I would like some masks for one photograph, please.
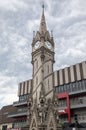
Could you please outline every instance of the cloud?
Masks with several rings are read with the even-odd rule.
[[[13,103],[13,101],[17,101],[18,99],[17,95],[15,94],[9,94],[5,93],[7,94],[0,95],[0,106],[2,106],[9,105]]]
[[[32,51],[31,45],[33,36],[33,30],[37,31],[39,28],[41,14],[42,8],[41,10],[42,1],[38,0],[0,0],[0,93],[0,107],[7,104],[11,103],[17,99],[17,94],[18,86],[18,82],[26,80],[32,77],[31,51]],[[86,60],[86,7],[86,0],[70,0],[72,1],[64,0],[45,0],[45,13],[47,26],[48,30],[53,30],[54,39],[55,43],[55,58],[56,62],[54,66],[55,71],[56,70],[74,64],[81,61]],[[11,101],[9,101],[9,97],[14,97]],[[8,97],[7,99],[5,98]]]
[[[27,8],[28,7],[25,3],[25,2],[21,0],[22,1],[16,0],[2,0],[4,1],[0,0],[0,9],[10,11],[17,11],[19,9],[23,8]]]

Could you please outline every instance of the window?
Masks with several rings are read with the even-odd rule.
[[[36,61],[36,67],[38,70],[38,61]]]
[[[85,90],[86,88],[86,80],[84,81],[85,85]]]
[[[48,73],[49,75],[49,64],[47,67]]]
[[[61,93],[61,87],[59,85],[59,93]]]
[[[70,83],[70,92],[72,92],[72,83]]]
[[[80,105],[81,104],[83,104],[83,99],[81,97],[79,100]]]
[[[36,84],[38,84],[38,77],[36,77]]]
[[[57,87],[56,90],[57,93],[59,93],[59,87]]]
[[[60,86],[61,92],[63,92],[63,86]]]
[[[27,95],[22,95],[24,96],[20,96],[19,99],[20,102],[28,100],[27,99]]]
[[[85,86],[85,81],[83,79],[82,84],[82,89],[85,89],[86,85]]]
[[[81,90],[82,88],[81,82],[78,82],[78,89]]]
[[[76,88],[74,82],[72,85],[72,91],[75,91]]]
[[[3,125],[2,128],[2,130],[7,130],[7,125]]]
[[[66,93],[67,89],[67,86],[65,84],[64,86],[64,90]]]
[[[49,88],[49,78],[48,80],[48,90]]]

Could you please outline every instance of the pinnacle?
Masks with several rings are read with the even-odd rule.
[[[39,32],[41,33],[45,33],[47,30],[45,18],[44,11],[44,3],[42,6],[43,10],[42,8],[42,14],[41,19]]]

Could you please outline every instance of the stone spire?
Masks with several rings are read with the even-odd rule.
[[[42,6],[42,13],[40,25],[39,31],[40,33],[44,33],[44,35],[47,30],[45,18],[44,11],[44,3]]]

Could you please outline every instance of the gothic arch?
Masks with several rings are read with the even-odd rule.
[[[38,130],[37,119],[36,113],[34,111],[33,113],[30,126],[30,130]]]
[[[47,123],[47,130],[56,130],[57,128],[56,129],[56,124],[53,112],[51,108],[50,109],[48,114]]]

